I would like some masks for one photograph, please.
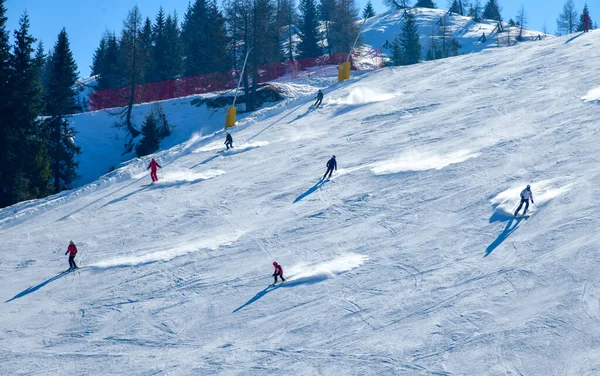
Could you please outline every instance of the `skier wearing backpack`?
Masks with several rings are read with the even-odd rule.
[[[274,286],[278,281],[278,275],[281,279],[282,283],[286,281],[285,280],[283,276],[283,271],[281,265],[279,265],[275,260],[273,263],[274,268],[275,268],[273,276],[274,278]]]
[[[525,204],[525,208],[523,214],[523,216],[525,216],[529,207],[529,200],[531,200],[531,203],[534,203],[530,185],[527,185],[527,186],[520,194],[521,201],[517,209],[514,214],[515,218],[517,216],[519,212],[523,205],[524,204]]]
[[[147,169],[151,169],[151,178],[153,183],[157,181],[158,181],[157,172],[157,168],[162,168],[155,160],[153,157],[152,160],[147,168]]]
[[[77,248],[73,241],[70,241],[67,251],[65,255],[69,254],[69,270],[76,269],[78,268],[74,260],[75,256],[78,252]]]
[[[323,180],[325,180],[326,179],[328,174],[330,179],[332,175],[334,170],[338,171],[337,170],[337,164],[336,157],[334,154],[331,159],[326,163],[327,170],[325,174],[322,179]]]
[[[226,139],[224,144],[226,145],[228,151],[231,148],[233,148],[233,141],[232,137],[228,131],[226,134]]]

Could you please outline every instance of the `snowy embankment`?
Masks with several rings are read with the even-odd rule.
[[[0,374],[257,375],[274,374],[321,375],[591,375],[598,372],[600,361],[600,276],[598,182],[600,178],[600,105],[595,92],[600,86],[600,34],[595,31],[576,38],[561,38],[362,75],[327,88],[323,108],[310,110],[311,97],[301,96],[246,118],[232,132],[236,149],[222,153],[223,133],[190,136],[194,125],[213,122],[188,111],[189,104],[168,104],[164,108],[172,119],[185,118],[170,148],[155,155],[162,164],[157,185],[149,185],[145,160],[136,160],[77,190],[0,210],[0,287],[1,303]],[[525,184],[531,184],[535,201],[529,220],[509,217]],[[79,246],[80,271],[64,274],[67,263],[64,253],[70,239]],[[282,265],[289,282],[269,288],[274,259]],[[326,162],[335,153],[340,168],[332,180],[320,182]]]

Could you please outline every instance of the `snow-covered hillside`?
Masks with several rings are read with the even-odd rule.
[[[148,185],[147,160],[135,161],[89,185],[42,200],[26,202],[0,210],[0,323],[0,375],[79,375],[83,374],[168,375],[594,375],[600,368],[600,277],[599,228],[600,130],[600,33],[584,34],[366,74],[326,89],[323,108],[309,111],[310,98],[301,98],[248,119],[233,132],[235,150],[221,153],[224,132],[191,138],[156,156],[163,166],[158,184]],[[520,190],[530,182],[535,201],[529,220],[510,218]],[[57,275],[66,268],[66,246],[71,239],[79,246],[80,271]],[[318,182],[330,155],[336,154],[340,168],[331,181]],[[270,287],[273,260],[283,265],[288,282],[275,288]],[[185,116],[184,105],[168,109],[170,116]]]
[[[431,38],[433,34],[439,39],[440,31],[439,23],[441,18],[447,29],[448,37],[456,39],[460,45],[459,54],[467,54],[493,48],[503,47],[516,44],[519,33],[519,27],[510,27],[504,22],[505,32],[496,32],[497,21],[490,20],[474,21],[469,17],[461,16],[441,9],[416,8],[412,10],[415,15],[418,27],[423,56],[424,59],[431,46]],[[404,10],[389,11],[368,19],[365,24],[362,35],[363,42],[374,49],[381,48],[384,54],[389,54],[389,49],[383,48],[387,42],[392,43],[401,30],[403,20]],[[544,38],[552,37],[541,32],[528,29],[523,29],[523,37],[525,41],[531,41],[540,36]],[[480,37],[485,34],[485,41]]]

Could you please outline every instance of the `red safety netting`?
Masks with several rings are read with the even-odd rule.
[[[235,70],[220,72],[160,82],[149,83],[135,86],[134,104],[159,101],[199,94],[233,89],[236,87],[240,72]],[[302,76],[298,72],[306,72],[308,77],[312,75],[332,75],[331,71],[327,72],[326,66],[337,66],[344,62],[349,56],[345,53],[330,55],[326,55],[314,58],[301,59],[264,65],[258,68],[258,83],[263,83],[279,79],[289,75],[290,80],[297,79]],[[123,87],[94,92],[90,95],[88,109],[91,111],[124,106],[129,103],[131,92],[129,87]],[[353,71],[359,69],[354,65],[352,57],[350,59]],[[252,81],[252,71],[249,76],[250,82]]]

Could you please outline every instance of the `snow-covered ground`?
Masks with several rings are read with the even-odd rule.
[[[592,375],[600,373],[600,276],[598,183],[600,176],[599,32],[567,37],[362,75],[327,88],[323,107],[310,112],[311,97],[302,96],[249,116],[233,131],[235,150],[222,152],[223,132],[172,136],[173,147],[155,155],[164,168],[159,173],[160,182],[151,186],[145,168],[149,159],[136,160],[77,190],[0,210],[0,323],[0,375],[213,375],[417,375]],[[203,111],[176,102],[164,106],[169,116],[193,119],[199,129],[213,121]],[[531,183],[535,201],[530,219],[514,219],[508,215],[517,204],[518,192]],[[66,247],[70,239],[78,245],[80,270],[66,275]],[[274,259],[282,265],[289,282],[275,288],[269,287]],[[319,182],[327,159],[336,154],[340,169],[331,181]]]
[[[487,20],[476,22],[470,18],[447,12],[447,10],[441,9],[415,8],[414,12],[419,32],[423,58],[425,59],[427,52],[431,47],[431,38],[433,34],[439,39],[440,30],[439,22],[441,18],[446,27],[449,38],[455,38],[460,44],[459,54],[466,54],[511,45],[516,44],[519,33],[519,27],[508,27],[507,23],[503,24],[506,31],[498,33],[496,29],[497,21]],[[384,54],[389,55],[390,49],[383,48],[387,42],[392,43],[401,30],[403,20],[404,10],[398,11],[389,11],[368,19],[365,24],[362,36],[364,43],[374,49],[381,48]],[[524,28],[522,37],[524,41],[532,41],[540,35],[543,39],[552,37],[541,32]],[[486,40],[480,39],[485,33]]]

